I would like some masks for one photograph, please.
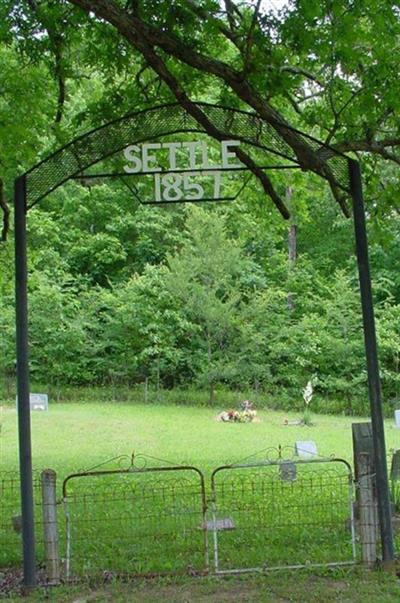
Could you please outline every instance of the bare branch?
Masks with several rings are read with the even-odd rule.
[[[318,92],[310,94],[306,96],[300,97],[298,95],[296,100],[298,104],[300,104],[306,102],[315,98],[320,98],[323,94],[322,90],[321,92]]]
[[[310,72],[300,67],[294,66],[281,66],[279,71],[284,71],[297,75],[301,75],[317,84],[322,88],[324,88],[325,84],[316,76]]]
[[[332,177],[328,177],[327,179],[330,186],[331,191],[335,199],[339,205],[343,213],[347,218],[351,217],[351,214],[347,205],[347,196],[339,188],[336,183],[335,179]]]
[[[62,119],[64,111],[64,107],[66,96],[66,88],[63,64],[63,60],[62,47],[63,46],[61,38],[56,34],[54,35],[49,32],[49,36],[52,42],[54,48],[55,66],[55,72],[57,80],[59,93],[58,94],[57,109],[55,119],[55,123],[60,123]]]
[[[245,76],[248,72],[250,67],[251,52],[254,41],[254,30],[257,23],[260,8],[261,0],[258,0],[254,10],[250,27],[246,38],[245,49],[244,63],[243,72]]]
[[[287,92],[285,92],[284,95],[287,99],[297,114],[302,115],[302,111],[296,99],[293,98],[292,95]]]
[[[3,213],[3,222],[1,234],[0,238],[0,242],[4,242],[7,240],[7,236],[9,231],[10,221],[10,210],[6,200],[4,188],[4,182],[0,177],[0,207]]]
[[[194,0],[185,0],[188,7],[197,15],[202,19],[213,23],[225,37],[229,40],[242,52],[242,49],[239,40],[239,38],[232,27],[230,28],[226,27],[222,22],[207,11],[203,7],[198,5]]]
[[[373,141],[365,139],[361,139],[352,141],[343,141],[334,145],[332,145],[333,149],[337,150],[341,152],[360,151],[370,152],[375,153],[380,153],[384,149],[388,147],[395,147],[400,146],[400,138],[388,138],[377,141]]]
[[[238,8],[232,1],[233,0],[224,0],[225,7],[228,21],[233,32],[236,29],[235,16],[241,17],[242,16],[239,9]]]
[[[353,101],[356,97],[362,90],[361,88],[353,92],[353,93],[348,100],[344,103],[340,109],[334,112],[334,124],[330,130],[324,144],[328,145],[330,144],[340,126],[340,122],[339,119],[341,115],[346,109]],[[331,104],[333,108],[333,100],[331,100]]]

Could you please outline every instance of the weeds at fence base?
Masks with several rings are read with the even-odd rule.
[[[28,599],[19,598],[17,590],[7,594],[14,603],[38,603],[47,600],[65,603],[78,600],[83,601],[111,601],[115,603],[125,603],[130,600],[139,603],[153,603],[160,600],[180,602],[200,600],[204,603],[214,603],[218,601],[250,601],[254,603],[271,603],[277,600],[289,600],[295,603],[321,603],[335,603],[339,600],[360,603],[371,601],[375,603],[399,603],[399,582],[397,578],[384,572],[376,572],[365,571],[359,568],[323,569],[317,571],[287,572],[265,575],[248,575],[221,577],[208,576],[192,577],[157,578],[114,581],[103,585],[101,581],[82,584],[73,584],[50,588],[45,585],[39,587]]]

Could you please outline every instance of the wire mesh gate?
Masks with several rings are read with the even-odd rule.
[[[132,467],[124,470],[96,471],[74,474],[67,477],[63,485],[63,501],[66,518],[66,549],[65,572],[67,580],[78,579],[98,574],[100,567],[104,576],[198,573],[206,571],[208,564],[207,535],[203,528],[206,509],[204,479],[202,474],[197,468],[189,466],[170,466],[166,467]]]
[[[350,465],[345,461],[340,459],[278,460],[218,467],[213,473],[211,479],[212,498],[211,502],[212,518],[210,525],[213,533],[214,573],[223,574],[280,569],[351,564],[356,562],[356,547],[353,508],[353,480]]]
[[[342,459],[278,460],[220,466],[212,472],[208,498],[202,471],[192,466],[132,467],[127,469],[103,471],[88,471],[69,475],[63,482],[63,502],[66,519],[65,550],[65,577],[69,580],[80,579],[101,573],[106,577],[127,575],[200,574],[209,572],[209,560],[213,560],[211,571],[222,574],[313,566],[347,565],[356,562],[356,542],[353,511],[354,492],[351,467]]]

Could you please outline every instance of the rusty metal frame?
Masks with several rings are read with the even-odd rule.
[[[217,575],[228,575],[245,573],[264,572],[310,568],[351,566],[357,564],[357,554],[354,510],[353,506],[355,489],[352,470],[350,465],[346,460],[334,457],[305,459],[285,458],[280,457],[281,448],[279,448],[279,457],[275,460],[268,460],[256,462],[231,464],[218,467],[211,473],[211,496],[210,505],[212,518],[211,527],[213,542],[213,551],[214,565],[213,572]],[[275,466],[278,467],[290,461],[296,465],[307,465],[341,463],[346,467],[348,476],[348,498],[352,555],[352,559],[348,561],[335,561],[324,563],[304,563],[283,565],[261,566],[248,568],[242,567],[238,567],[224,570],[220,569],[218,532],[217,523],[218,504],[216,482],[217,475],[223,472],[244,469],[244,470],[271,467]],[[267,498],[264,504],[268,505]]]
[[[135,475],[147,473],[159,473],[189,471],[196,473],[198,475],[201,494],[201,506],[202,524],[205,525],[207,509],[207,504],[204,475],[198,468],[190,465],[181,465],[142,467],[137,468],[132,464],[129,468],[125,469],[83,471],[71,474],[64,479],[62,487],[62,499],[66,522],[66,551],[65,576],[68,581],[71,577],[70,567],[71,555],[71,521],[68,506],[68,492],[67,487],[71,480],[78,479],[83,479],[89,477],[97,477],[115,475]],[[208,533],[207,529],[203,529],[204,561],[204,568],[200,573],[208,574],[209,568]],[[154,576],[154,571],[150,574],[142,573],[141,574],[133,573],[132,575],[138,577],[145,577],[148,575]],[[161,572],[156,575],[176,575],[178,572]]]

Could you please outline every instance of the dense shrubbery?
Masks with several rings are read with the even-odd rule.
[[[50,253],[42,241],[33,251],[34,261],[30,283],[30,333],[32,380],[52,389],[58,397],[68,386],[107,386],[107,397],[130,397],[130,388],[146,383],[157,390],[157,400],[188,404],[187,387],[209,392],[190,395],[192,402],[214,404],[220,388],[225,390],[258,392],[261,404],[288,409],[295,407],[306,382],[312,377],[316,390],[314,410],[337,412],[364,412],[368,409],[362,329],[355,266],[349,261],[329,274],[305,255],[290,274],[285,274],[286,258],[276,247],[273,258],[263,259],[245,251],[243,242],[233,238],[227,227],[228,215],[194,208],[177,218],[187,226],[180,234],[179,245],[169,246],[157,255],[164,261],[144,264],[142,271],[123,277],[117,271],[106,287],[72,272],[67,254],[44,267],[42,258]],[[399,392],[399,328],[400,308],[391,295],[380,293],[382,300],[376,310],[381,353],[383,391],[388,406],[397,400]],[[12,396],[15,361],[12,298],[9,292],[1,298],[0,327],[2,332],[0,366],[5,393]],[[294,310],[288,307],[288,292],[295,301]],[[173,394],[165,391],[175,387],[181,388]],[[84,247],[91,246],[89,237]]]
[[[245,181],[246,185],[234,204],[208,205],[205,210],[176,205],[159,208],[138,205],[142,183],[135,189],[125,180],[82,187],[70,181],[29,211],[30,329],[32,382],[66,397],[72,387],[86,387],[86,395],[109,398],[129,396],[139,384],[149,383],[164,400],[185,403],[187,387],[192,389],[192,401],[216,403],[222,387],[228,392],[250,389],[273,406],[291,409],[311,377],[315,385],[314,408],[338,412],[358,412],[367,410],[366,376],[352,222],[345,219],[319,178],[299,171],[272,171],[271,186],[290,208],[292,226],[297,226],[297,260],[288,262],[288,227],[256,178],[234,182],[227,178],[233,197]],[[210,19],[185,6],[183,21],[170,11],[170,3],[143,3],[141,17],[168,35],[176,35],[191,51],[199,43],[203,52],[243,71],[244,83],[259,94],[262,103],[296,127],[346,150],[359,150],[362,157],[384,397],[389,409],[400,398],[400,263],[398,192],[398,83],[395,52],[399,21],[390,2],[353,3],[345,17],[322,3],[297,2],[272,16],[263,2],[261,21],[243,7],[227,22],[217,3],[204,3],[213,14]],[[79,134],[133,110],[171,101],[175,96],[137,52],[100,19],[87,22],[83,13],[67,9],[66,2],[15,3],[0,3],[0,184],[1,206],[11,205],[13,178]],[[14,395],[15,363],[13,294],[13,233],[0,246],[0,388],[9,399]],[[248,110],[250,105],[229,84],[170,55],[166,67],[191,99],[218,103]],[[215,26],[218,22],[235,29],[233,46]],[[353,57],[354,39],[365,51],[361,62]],[[251,157],[262,165],[271,159],[253,149]],[[111,157],[111,171],[120,171],[119,158]],[[153,5],[157,4],[158,21],[153,19]],[[193,140],[190,133],[179,135],[182,140]],[[358,27],[361,16],[369,26]]]

